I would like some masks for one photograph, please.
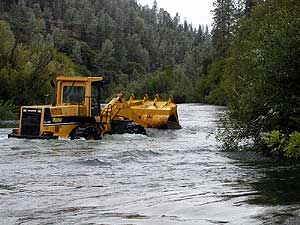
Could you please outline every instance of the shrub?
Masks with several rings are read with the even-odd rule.
[[[275,152],[280,154],[287,158],[299,159],[300,155],[300,133],[298,132],[294,132],[285,137],[280,131],[276,130],[271,132],[267,135],[265,139],[265,143],[267,147],[271,152]]]
[[[293,132],[293,133],[289,135],[289,140],[287,144],[283,150],[285,152],[285,156],[289,158],[293,158],[298,159],[300,155],[300,133],[298,132]]]
[[[275,130],[273,131],[267,135],[266,140],[265,138],[265,143],[266,143],[268,148],[272,150],[271,151],[275,152],[276,151],[282,151],[284,148],[285,143],[284,139],[284,135],[279,131]]]
[[[7,101],[5,102],[4,100],[0,100],[0,120],[12,120],[17,119],[17,109],[15,105],[13,104],[12,100]]]

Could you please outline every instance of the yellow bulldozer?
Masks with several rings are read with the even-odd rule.
[[[65,76],[60,76],[56,78],[56,82],[52,82],[52,105],[47,105],[21,106],[19,128],[12,131],[8,136],[18,138],[29,138],[48,139],[67,138],[76,139],[80,138],[91,139],[99,139],[106,134],[113,134],[132,133],[145,134],[145,128],[180,129],[177,111],[177,106],[170,97],[168,101],[162,101],[158,95],[152,101],[147,95],[142,99],[138,100],[131,96],[128,102],[121,93],[104,105],[100,103],[104,100],[102,94],[104,87],[107,83],[103,77],[87,77]]]

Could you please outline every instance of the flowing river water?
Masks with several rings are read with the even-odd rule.
[[[244,152],[225,152],[220,149],[214,135],[217,124],[217,118],[223,109],[219,107],[195,104],[181,104],[178,109],[182,130],[147,130],[147,135],[107,135],[101,141],[69,140],[28,140],[8,139],[7,134],[11,129],[0,129],[0,224],[150,224],[181,224],[185,225],[206,224],[300,224],[300,164],[273,160],[254,153]]]

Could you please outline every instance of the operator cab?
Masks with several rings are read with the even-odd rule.
[[[103,97],[104,95],[105,85],[109,82],[100,77],[79,77],[73,76],[75,77],[57,77],[56,91],[52,91],[56,93],[53,99],[55,99],[55,102],[52,101],[52,105],[55,106],[78,105],[78,107],[85,107],[85,116],[99,116],[101,112],[101,105],[104,101]]]
[[[101,113],[101,104],[104,104],[105,102],[104,96],[105,88],[105,87],[108,82],[104,80],[102,81],[96,81],[91,83],[91,116],[99,116]]]

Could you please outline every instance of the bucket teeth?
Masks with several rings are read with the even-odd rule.
[[[167,101],[160,99],[162,98],[158,95],[160,94],[155,94],[154,98],[153,99],[149,97],[150,96],[146,93],[143,98],[142,100],[137,99],[134,94],[131,94],[128,100],[128,103],[132,103],[138,101],[142,101],[142,104],[144,104],[144,103],[149,101],[154,103],[155,106],[155,103],[162,102],[170,103],[174,103],[174,99],[172,95],[170,95]]]
[[[134,101],[135,99],[136,101],[136,98],[134,94],[131,94],[129,99],[128,102],[130,103]]]
[[[156,94],[154,100],[155,101],[160,101],[160,99],[159,94]]]
[[[170,95],[168,101],[168,103],[173,103],[174,101],[174,99],[172,95]]]

